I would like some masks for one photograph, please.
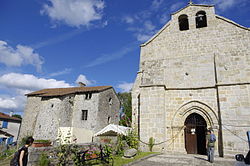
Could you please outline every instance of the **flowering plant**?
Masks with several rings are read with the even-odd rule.
[[[85,155],[86,159],[90,159],[95,158],[99,155],[100,155],[100,152],[97,147],[93,147],[89,149],[88,150]]]

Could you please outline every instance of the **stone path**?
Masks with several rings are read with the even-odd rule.
[[[216,157],[214,163],[210,163],[207,161],[207,157],[203,155],[182,155],[164,154],[160,154],[140,161],[129,165],[136,166],[233,166],[237,165],[235,160],[233,159],[229,159]]]

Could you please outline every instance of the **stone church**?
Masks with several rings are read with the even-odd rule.
[[[250,129],[250,28],[244,27],[226,18],[215,14],[215,9],[213,5],[201,5],[190,3],[187,6],[177,11],[171,15],[171,20],[149,40],[141,45],[139,72],[138,73],[132,90],[133,124],[138,131],[139,138],[143,142],[148,142],[150,137],[154,138],[157,145],[153,146],[155,151],[195,154],[206,154],[205,139],[205,131],[209,128],[213,129],[217,137],[215,150],[218,156],[232,156],[240,152],[245,154],[249,149],[246,132]],[[148,146],[142,143],[141,150],[148,150]]]

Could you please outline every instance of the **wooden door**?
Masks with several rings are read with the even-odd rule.
[[[187,151],[188,154],[197,154],[197,134],[191,131],[192,130],[196,129],[195,128],[195,126],[186,126],[185,131],[185,146],[187,147],[185,147]]]
[[[189,115],[185,121],[185,147],[188,154],[204,154],[206,153],[205,140],[205,136],[206,122],[201,115],[194,113],[190,115]]]

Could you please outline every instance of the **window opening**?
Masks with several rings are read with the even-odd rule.
[[[112,98],[109,98],[109,105],[112,105]]]
[[[3,121],[2,126],[2,128],[6,128],[7,130],[8,126],[8,122],[7,121]]]
[[[108,124],[110,124],[111,118],[112,117],[108,116]]]
[[[204,11],[199,11],[198,13],[197,11],[196,18],[196,28],[198,28],[207,27],[207,23],[206,12]]]
[[[86,93],[85,98],[87,100],[91,99],[92,97],[92,93]]]
[[[179,23],[179,27],[180,31],[189,30],[189,27],[188,16],[184,14],[185,15],[180,15],[178,19]]]
[[[88,114],[88,110],[82,110],[82,120],[87,120]]]

